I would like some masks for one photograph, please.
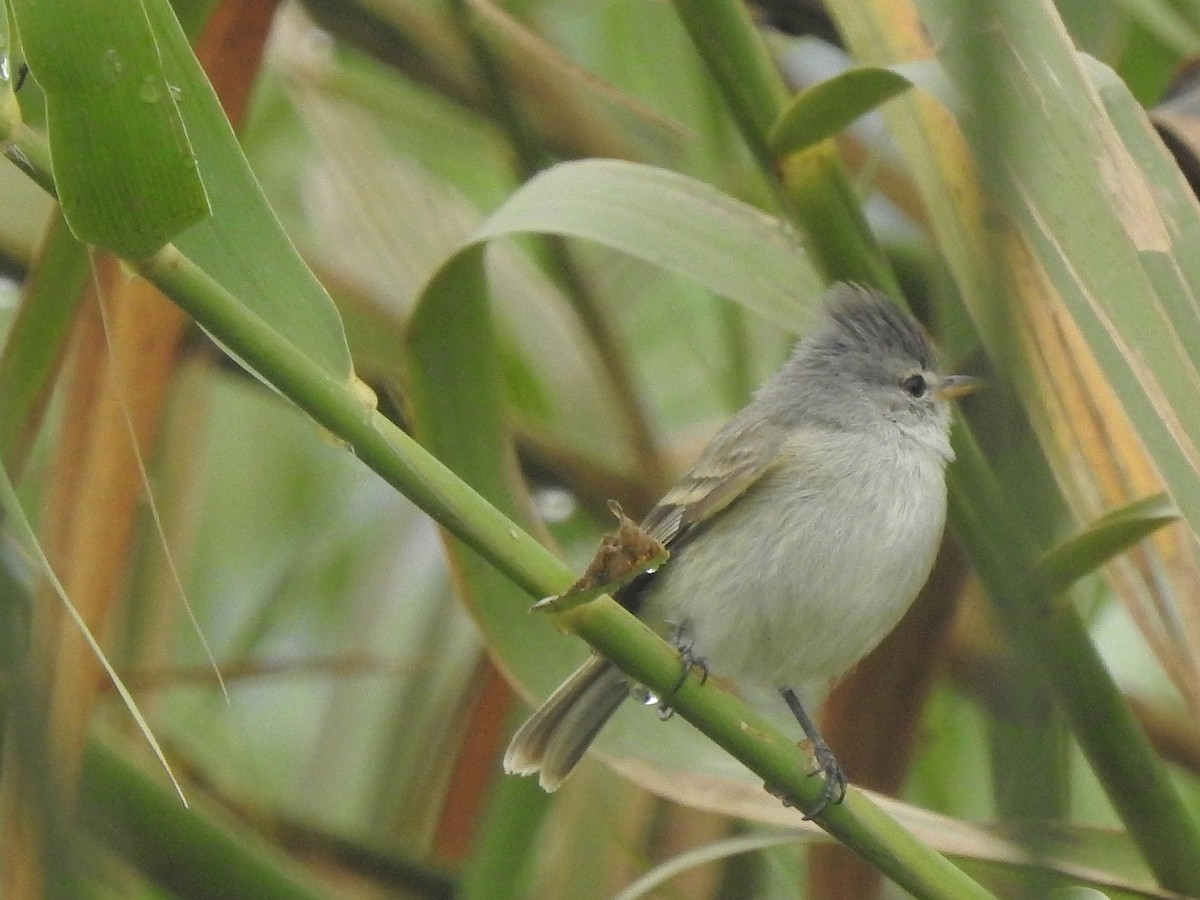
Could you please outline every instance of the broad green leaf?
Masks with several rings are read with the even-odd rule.
[[[774,155],[781,156],[807,148],[835,135],[860,117],[910,87],[910,80],[897,72],[886,68],[863,67],[849,70],[812,86],[795,95],[771,129],[768,138],[769,146]]]
[[[1192,413],[1200,397],[1200,323],[1194,315],[1200,293],[1200,263],[1191,249],[1200,238],[1200,217],[1179,172],[1131,98],[1107,68],[1077,60],[1057,60],[1055,66],[1061,88],[1036,123],[1010,144],[1005,175],[1008,208],[1112,384],[1193,531],[1200,531],[1200,422]],[[1038,84],[1014,76],[1008,86],[1012,103],[1030,107],[1046,99]],[[1001,62],[1018,73],[1028,61],[1014,48]]]
[[[411,321],[407,344],[406,400],[415,435],[438,459],[514,521],[529,521],[527,501],[516,478],[516,467],[505,421],[503,388],[483,264],[484,247],[475,243],[454,257],[426,285]],[[515,648],[528,642],[531,623],[539,633],[538,641],[553,644],[548,619],[525,615],[533,599],[470,549],[451,539],[449,547],[462,596],[490,639],[498,648]],[[521,683],[527,683],[536,664],[531,654],[500,651],[498,661],[503,668],[512,668]],[[578,651],[567,642],[558,642],[560,650]]]
[[[114,4],[87,0],[16,0],[11,4],[30,69],[45,93],[47,122],[56,186],[66,219],[78,239],[127,258],[146,257],[209,213],[209,206],[188,135],[176,101],[177,86],[164,68],[154,33],[141,1]]]
[[[1038,561],[1030,576],[1031,584],[1044,593],[1052,595],[1065,590],[1077,580],[1097,570],[1112,558],[1120,554],[1158,529],[1177,520],[1179,514],[1164,495],[1156,495],[1114,511],[1098,520],[1082,532],[1068,539],[1044,554]]]
[[[801,311],[805,303],[823,292],[822,280],[807,259],[798,237],[778,220],[703,183],[668,170],[622,161],[588,160],[557,165],[530,180],[487,220],[477,233],[477,241],[528,232],[552,233],[591,240],[661,267],[740,304],[778,327],[794,333],[802,328]]]
[[[164,66],[177,90],[176,100],[187,127],[214,214],[177,237],[175,244],[237,299],[317,363],[332,377],[349,380],[351,363],[341,320],[329,295],[301,259],[263,195],[214,92],[166,0],[144,0]]]
[[[239,147],[236,138],[169,5],[163,0],[145,0],[145,9],[154,34],[155,46],[170,81],[172,101],[181,112],[214,214],[177,236],[174,244],[196,266],[228,292],[234,300],[318,364],[331,377],[346,383],[351,378],[351,363],[342,324],[333,302],[296,252],[265,199]],[[49,191],[54,189],[45,144],[25,128],[4,152]],[[133,194],[124,200],[134,203],[139,195]],[[14,124],[7,116],[0,122]]]

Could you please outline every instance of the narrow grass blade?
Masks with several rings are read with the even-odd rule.
[[[170,779],[183,804],[187,806],[187,799],[157,740],[129,691],[110,663],[90,629],[71,601],[45,555],[25,514],[6,470],[0,466],[0,507],[3,511],[7,522],[15,529],[22,545],[36,562],[107,674],[133,719]]]

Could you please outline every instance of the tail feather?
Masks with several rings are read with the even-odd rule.
[[[524,775],[539,772],[539,782],[546,791],[554,791],[571,772],[600,730],[628,695],[630,686],[624,675],[610,661],[594,655],[571,675],[522,726],[514,736],[505,755],[504,767],[507,772]]]

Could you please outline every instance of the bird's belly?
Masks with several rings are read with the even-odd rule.
[[[928,498],[918,509],[907,498],[885,509],[857,490],[846,496],[826,491],[827,504],[794,504],[788,516],[768,519],[764,510],[779,510],[765,495],[744,499],[666,565],[647,596],[647,611],[672,626],[685,623],[696,654],[705,659],[714,674],[744,683],[786,687],[841,674],[874,647],[899,621],[928,576],[941,537],[945,507],[944,489],[913,493]],[[941,470],[933,473],[941,486]]]

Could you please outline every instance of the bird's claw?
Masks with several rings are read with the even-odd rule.
[[[678,647],[681,663],[681,675],[672,689],[672,693],[678,691],[685,683],[689,674],[694,670],[698,671],[701,684],[707,683],[709,675],[709,667],[707,661],[702,657],[695,655],[692,643],[690,641]]]
[[[680,654],[681,668],[680,675],[668,694],[673,695],[685,684],[690,673],[694,670],[698,670],[701,684],[707,683],[709,675],[709,666],[705,659],[694,652],[694,643],[690,635],[689,623],[685,622],[674,627],[670,640]],[[664,698],[658,705],[659,720],[666,721],[674,715],[674,710]]]
[[[824,784],[821,794],[813,808],[806,812],[803,819],[810,820],[821,815],[830,805],[843,803],[849,782],[831,750],[823,741],[807,740],[801,743],[811,754],[815,763],[814,768],[807,774],[812,775],[821,774],[824,778]]]
[[[704,684],[707,680],[709,675],[709,667],[707,661],[696,653],[689,622],[685,621],[675,627],[671,637],[671,642],[680,654],[681,666],[681,673],[679,678],[672,689],[672,693],[676,692],[682,687],[692,670],[698,670],[700,674],[700,683]]]
[[[808,775],[824,775],[824,787],[815,805],[804,814],[804,820],[811,820],[823,814],[830,805],[840,804],[844,799],[848,785],[848,781],[832,752],[826,745],[807,740],[799,744],[813,756],[814,766]],[[773,796],[780,800],[785,807],[791,807],[795,805],[785,790],[764,783],[764,789]]]

